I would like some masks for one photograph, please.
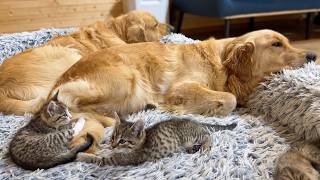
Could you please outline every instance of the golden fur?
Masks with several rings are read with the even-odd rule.
[[[320,175],[318,171],[317,171],[315,167],[319,167],[320,163],[320,149],[315,145],[308,143],[297,143],[291,147],[288,151],[281,155],[277,160],[276,165],[277,163],[274,179],[277,180],[320,180]]]
[[[23,114],[27,112],[33,113],[37,112],[45,100],[58,77],[82,57],[86,56],[90,53],[109,47],[128,43],[132,43],[148,41],[158,41],[161,37],[169,32],[169,26],[165,24],[161,24],[150,14],[146,12],[136,11],[132,11],[127,14],[114,18],[108,19],[103,22],[97,22],[92,25],[80,28],[80,30],[67,36],[58,37],[48,42],[48,45],[28,50],[9,59],[0,66],[0,112],[7,114]]]
[[[236,107],[237,103],[244,104],[248,96],[265,76],[288,67],[298,67],[306,62],[306,52],[292,47],[284,36],[271,30],[261,30],[246,34],[237,38],[232,38],[221,40],[210,39],[196,44],[163,44],[155,42],[126,45],[109,48],[95,53],[80,60],[64,73],[51,92],[52,95],[59,90],[58,100],[67,105],[73,113],[86,113],[99,118],[99,122],[107,126],[113,124],[112,113],[117,112],[123,115],[141,110],[147,104],[155,104],[166,110],[182,113],[188,113],[208,115],[225,115],[229,113]],[[282,47],[273,46],[274,42],[282,43]],[[75,144],[82,139],[75,139]],[[95,129],[90,129],[92,135]]]

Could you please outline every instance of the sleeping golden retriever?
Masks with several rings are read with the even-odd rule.
[[[185,114],[226,115],[235,109],[237,103],[244,104],[247,98],[257,85],[266,76],[273,72],[277,72],[284,68],[298,67],[309,61],[313,61],[317,58],[311,53],[292,47],[284,36],[271,30],[261,30],[245,34],[239,37],[220,40],[211,39],[195,44],[163,44],[156,42],[132,44],[114,47],[102,50],[80,60],[64,73],[51,92],[51,96],[58,92],[58,100],[67,105],[76,116],[85,116],[90,122],[87,126],[93,121],[101,123],[101,126],[109,126],[113,124],[112,116],[114,112],[124,115],[141,110],[148,104],[154,104],[163,109]],[[74,140],[75,144],[82,143],[84,134],[88,132],[97,136],[96,140],[103,136],[103,131],[87,128]]]
[[[7,114],[11,113],[20,115],[27,112],[32,113],[37,111],[45,100],[55,82],[61,75],[65,71],[82,57],[88,54],[104,48],[128,43],[132,43],[148,41],[158,41],[164,35],[168,34],[169,30],[169,25],[158,23],[156,19],[149,13],[141,11],[133,11],[113,19],[108,19],[103,22],[96,22],[95,24],[81,28],[80,30],[67,36],[58,37],[50,41],[48,45],[28,50],[9,59],[0,66],[0,112]]]

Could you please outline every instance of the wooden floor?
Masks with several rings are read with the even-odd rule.
[[[309,40],[295,41],[292,42],[292,44],[296,47],[306,49],[314,52],[317,53],[318,57],[320,57],[320,39],[313,39]]]

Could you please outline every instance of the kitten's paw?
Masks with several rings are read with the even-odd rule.
[[[202,145],[200,149],[200,153],[204,154],[209,153],[211,149],[211,145]]]
[[[85,119],[82,117],[80,117],[77,121],[73,128],[74,132],[73,136],[77,136],[83,128],[85,124]]]
[[[212,147],[212,141],[210,136],[206,136],[203,141],[200,148],[200,152],[203,153],[209,153]]]

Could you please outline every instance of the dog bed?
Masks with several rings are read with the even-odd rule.
[[[147,162],[138,166],[113,167],[111,166],[100,167],[96,165],[79,162],[73,162],[55,167],[47,170],[40,170],[32,171],[24,170],[14,164],[7,155],[7,149],[9,141],[17,130],[29,121],[30,115],[21,116],[5,115],[0,115],[0,179],[117,179],[121,178],[126,179],[180,179],[189,178],[196,179],[201,177],[208,179],[272,179],[276,158],[283,152],[285,152],[288,147],[284,139],[278,136],[276,132],[266,125],[258,118],[245,114],[240,115],[238,110],[225,118],[196,116],[192,115],[184,115],[201,122],[224,125],[233,123],[237,123],[237,127],[231,131],[229,130],[214,132],[210,132],[213,139],[213,148],[208,154],[202,155],[200,153],[190,154],[179,153],[171,157],[165,158],[155,162]],[[74,29],[43,29],[43,30],[27,33],[22,33],[8,34],[0,36],[0,60],[5,60],[9,57],[26,49],[40,45],[56,35],[63,35]],[[156,122],[165,120],[170,117],[175,115],[155,110],[136,113],[129,117],[129,120],[133,121],[138,118],[143,118],[147,127]],[[163,38],[161,42],[168,43],[195,43],[197,42],[180,34],[172,34]],[[112,128],[106,128],[106,136],[112,132]],[[101,147],[105,146],[109,138],[106,138]]]

